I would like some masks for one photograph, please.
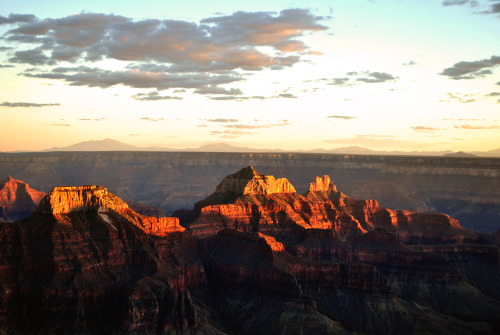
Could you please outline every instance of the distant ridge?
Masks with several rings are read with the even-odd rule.
[[[278,153],[282,152],[299,153],[341,154],[350,155],[373,155],[396,156],[434,156],[471,158],[474,157],[500,157],[500,148],[487,151],[481,151],[463,152],[465,151],[454,152],[450,150],[440,151],[379,151],[357,146],[342,147],[333,149],[318,148],[310,150],[262,149],[232,145],[222,142],[217,142],[208,144],[195,148],[176,149],[156,146],[152,147],[141,147],[128,144],[107,138],[109,139],[85,141],[64,147],[55,147],[41,151],[43,152],[64,151],[153,151],[176,152],[222,152],[235,153],[239,152],[244,153]]]

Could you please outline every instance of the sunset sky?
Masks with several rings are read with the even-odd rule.
[[[37,150],[70,145],[78,142],[110,138],[133,145],[190,148],[217,142],[264,149],[302,150],[359,146],[375,150],[427,150],[482,151],[500,148],[500,1],[438,0],[270,1],[151,1],[55,1],[22,0],[1,2],[0,14],[0,151]]]

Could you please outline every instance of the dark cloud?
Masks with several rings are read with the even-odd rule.
[[[0,46],[0,52],[2,52],[7,51],[13,49],[10,47],[6,47]]]
[[[106,88],[118,84],[138,88],[154,88],[161,90],[169,88],[195,89],[198,94],[233,95],[243,95],[239,89],[225,89],[217,86],[243,80],[254,71],[267,69],[280,70],[302,61],[302,56],[311,54],[309,48],[298,39],[306,33],[327,30],[326,26],[319,24],[324,18],[312,14],[308,9],[287,9],[279,13],[267,12],[237,12],[226,16],[206,18],[198,23],[179,20],[165,20],[147,19],[138,21],[122,16],[110,14],[83,13],[55,19],[38,19],[33,16],[18,16],[0,17],[0,24],[18,24],[4,34],[5,40],[29,46],[13,52],[10,62],[34,65],[56,65],[61,62],[96,62],[102,60],[118,60],[128,62],[124,69],[112,71],[96,68],[73,67],[63,71],[50,70],[36,71],[28,76],[49,79],[63,80],[72,85]]]
[[[440,74],[441,75],[449,77],[451,79],[457,80],[464,79],[473,79],[487,75],[493,72],[489,69],[495,66],[500,64],[500,56],[493,56],[489,59],[485,59],[477,61],[470,62],[466,61],[462,61],[455,64],[452,67],[444,69]]]
[[[15,66],[12,65],[4,65],[0,64],[0,68],[10,68]]]
[[[47,104],[41,103],[18,102],[4,102],[0,104],[1,107],[12,107],[10,108],[22,107],[26,108],[27,107],[29,108],[46,107],[60,106],[60,104],[58,103],[51,103]]]
[[[493,92],[489,93],[483,96],[487,98],[492,97],[496,97],[500,96],[500,92]]]
[[[194,93],[199,94],[220,95],[228,95],[232,96],[237,95],[241,95],[244,93],[239,89],[235,88],[227,89],[222,87],[218,87],[214,86],[216,87],[206,87],[195,90]]]
[[[0,15],[0,25],[7,24],[28,23],[32,22],[36,20],[36,16],[29,14],[15,14],[11,13],[8,17],[5,17]]]
[[[463,5],[468,4],[476,6],[477,5],[477,1],[465,0],[447,0],[442,3],[443,6],[450,6]]]
[[[368,77],[357,78],[356,81],[359,81],[367,83],[381,83],[389,81],[393,81],[397,79],[396,78],[390,74],[382,72],[371,72],[367,73]]]
[[[242,77],[234,74],[228,75],[213,75],[206,73],[182,74],[154,73],[134,70],[116,71],[103,70],[98,68],[92,68],[83,66],[72,68],[55,68],[50,72],[40,73],[24,72],[23,75],[27,77],[63,80],[72,86],[82,86],[108,88],[119,84],[135,88],[155,88],[158,90],[164,90],[172,88],[184,88],[188,89],[192,88],[196,89],[231,83],[243,80]]]
[[[460,129],[475,130],[487,130],[496,129],[500,129],[500,126],[495,125],[493,126],[479,126],[467,125],[463,125],[459,126],[455,125],[454,128]]]
[[[150,101],[169,100],[183,100],[183,98],[181,97],[175,96],[161,95],[156,91],[152,91],[154,92],[142,93],[138,93],[134,95],[130,96],[135,100],[142,101]]]
[[[276,98],[288,98],[292,99],[299,98],[295,95],[290,93],[281,93],[278,95],[273,97]]]
[[[330,115],[332,116],[327,116],[327,118],[341,119],[345,120],[356,119],[357,117],[350,116],[336,115]]]

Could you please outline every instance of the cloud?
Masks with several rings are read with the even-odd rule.
[[[368,77],[358,78],[355,80],[360,81],[367,83],[379,83],[396,80],[396,78],[390,74],[382,72],[370,72],[366,75],[368,75]]]
[[[232,95],[230,96],[237,95],[242,95],[243,93],[240,89],[234,88],[228,89],[220,87],[206,87],[195,90],[194,93],[199,94],[208,94],[213,95],[211,94],[218,95]]]
[[[10,68],[15,66],[12,65],[4,65],[0,64],[0,68]]]
[[[476,93],[463,94],[461,93],[454,93],[448,92],[447,94],[448,98],[446,99],[439,100],[439,102],[444,102],[448,103],[452,102],[465,103],[470,103],[478,101],[476,98],[478,94]]]
[[[89,118],[80,118],[77,120],[82,121],[100,121],[98,122],[109,119],[107,118],[93,118],[95,119]]]
[[[500,126],[495,125],[491,126],[479,126],[467,125],[463,125],[459,126],[455,125],[454,128],[458,129],[477,130],[487,130],[496,129],[500,129]]]
[[[15,14],[11,13],[8,17],[5,17],[0,15],[0,25],[7,24],[28,23],[32,22],[36,20],[36,16],[28,14]]]
[[[239,122],[239,120],[237,119],[218,118],[217,118],[215,119],[204,119],[202,120],[210,122],[225,123],[230,123]]]
[[[332,116],[327,116],[327,118],[341,119],[348,120],[352,119],[356,119],[358,117],[350,116],[334,115],[330,115]]]
[[[58,103],[47,103],[49,104],[42,103],[38,103],[20,102],[4,102],[0,104],[0,107],[5,107],[16,108],[20,107],[27,108],[34,108],[47,107],[60,106],[60,104]]]
[[[130,96],[135,100],[140,101],[150,101],[169,100],[183,100],[183,98],[181,97],[175,96],[161,95],[156,91],[151,91],[153,92],[143,93],[138,93],[134,95]]]
[[[50,125],[54,126],[58,126],[67,127],[71,126],[71,124],[63,123],[55,123]]]
[[[142,120],[154,122],[162,121],[165,119],[163,118],[156,118],[158,119],[147,117],[143,117],[139,119]]]
[[[303,56],[312,54],[308,46],[298,39],[306,34],[327,30],[321,23],[325,18],[314,15],[307,9],[288,9],[280,12],[236,12],[230,15],[203,19],[199,23],[180,20],[159,20],[153,19],[135,20],[127,17],[111,14],[85,13],[58,18],[39,19],[31,15],[21,16],[12,14],[8,17],[0,16],[0,23],[15,25],[3,35],[3,39],[16,44],[17,49],[9,60],[13,63],[50,66],[43,70],[38,69],[22,75],[38,78],[62,80],[71,85],[107,88],[118,84],[135,88],[178,89],[194,89],[198,94],[233,95],[243,95],[238,88],[225,89],[218,86],[244,80],[254,72],[266,69],[281,70],[303,61]],[[55,68],[61,61],[73,64],[86,62],[92,64],[103,60],[114,60],[123,61],[123,68],[112,71],[91,66],[81,67]]]
[[[413,61],[410,61],[402,64],[405,66],[410,66],[417,65],[417,63]]]
[[[449,6],[464,5],[468,3],[469,5],[473,6],[477,6],[477,1],[467,0],[447,0],[442,3],[443,6]]]
[[[258,125],[238,124],[231,125],[227,125],[223,126],[226,128],[243,129],[264,129],[277,127],[288,126],[294,124],[292,123],[291,123],[287,120],[281,120],[280,122],[276,123]]]
[[[490,93],[486,94],[483,96],[487,98],[490,97],[495,97],[500,96],[500,92],[492,92]]]
[[[253,132],[243,131],[233,131],[225,130],[223,131],[212,131],[211,130],[210,135],[220,135],[220,137],[225,138],[236,138],[239,136],[246,135],[250,135],[254,134]]]
[[[273,97],[276,98],[289,98],[293,99],[298,98],[296,95],[289,93],[281,93],[278,95]]]
[[[341,77],[329,78],[322,78],[315,80],[305,81],[308,82],[324,82],[328,85],[343,87],[351,87],[354,85],[364,83],[381,83],[391,81],[396,81],[399,77],[395,77],[391,74],[383,72],[378,72],[364,71],[360,72],[354,71],[346,72],[346,76]]]
[[[73,86],[82,86],[108,88],[119,84],[135,88],[155,88],[158,90],[164,90],[172,88],[193,88],[195,89],[231,83],[243,80],[242,76],[236,75],[211,75],[207,73],[180,74],[155,73],[136,70],[112,71],[82,66],[71,68],[64,67],[62,68],[54,68],[51,72],[45,73],[40,73],[24,72],[23,75],[27,77],[49,79],[56,79],[63,80]]]
[[[432,127],[420,126],[414,126],[410,128],[417,132],[428,133],[434,132],[437,131],[442,130],[444,129]]]
[[[500,56],[491,56],[491,59],[486,59],[470,62],[466,61],[462,61],[455,64],[452,67],[444,69],[440,74],[454,80],[469,79],[475,79],[479,77],[483,77],[489,74],[492,74],[491,68],[495,67],[495,66],[500,64]]]

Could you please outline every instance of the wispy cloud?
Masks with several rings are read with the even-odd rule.
[[[369,72],[368,74],[367,72],[367,77],[358,78],[355,80],[367,83],[381,83],[389,81],[394,81],[397,79],[392,75],[387,73],[381,72]]]
[[[165,119],[163,118],[153,118],[147,117],[143,117],[139,119],[141,120],[155,122],[162,121]]]
[[[447,94],[448,98],[440,100],[438,101],[440,102],[444,102],[448,103],[452,102],[465,103],[470,103],[478,101],[477,96],[479,95],[476,93],[469,93],[465,94],[461,93],[454,93],[448,92]]]
[[[232,123],[239,122],[239,120],[238,119],[222,118],[218,118],[214,119],[201,119],[201,120],[210,122],[223,123]]]
[[[10,68],[15,66],[12,65],[6,65],[0,64],[0,68]]]
[[[20,108],[34,108],[47,107],[60,106],[60,104],[58,103],[40,103],[20,102],[4,102],[0,104],[1,107]]]
[[[410,128],[417,132],[426,133],[430,133],[442,130],[444,130],[444,129],[432,127],[422,126],[414,126]]]
[[[162,95],[161,95],[156,91],[151,91],[153,92],[143,93],[138,93],[130,97],[134,99],[134,100],[143,101],[151,101],[170,100],[183,100],[183,98],[178,96]]]
[[[355,119],[358,117],[351,116],[335,115],[330,115],[332,116],[327,116],[327,118],[341,119],[346,120]]]
[[[276,123],[262,124],[255,125],[245,124],[224,125],[225,128],[246,129],[264,129],[278,127],[288,126],[294,124],[287,120],[280,120],[282,121]]]
[[[454,128],[458,129],[477,130],[485,130],[500,129],[500,126],[495,125],[491,126],[479,126],[467,125],[463,125],[459,126],[455,125]]]
[[[63,123],[55,123],[50,125],[54,126],[58,126],[67,127],[71,126],[71,124]]]
[[[492,74],[491,69],[496,66],[500,64],[500,56],[491,56],[491,59],[485,59],[471,62],[467,61],[462,61],[455,64],[452,67],[444,69],[440,74],[454,80],[470,79],[474,79],[486,76]]]
[[[15,25],[2,36],[5,41],[15,43],[15,48],[9,61],[15,63],[45,66],[22,74],[28,77],[61,80],[71,85],[107,88],[118,84],[135,88],[178,89],[192,89],[199,94],[232,96],[244,94],[239,88],[227,89],[219,86],[246,80],[255,71],[267,69],[278,70],[290,67],[303,61],[303,56],[317,54],[298,39],[307,33],[322,31],[328,28],[320,23],[325,19],[305,9],[287,9],[278,13],[268,12],[236,12],[230,15],[205,18],[198,23],[181,20],[159,20],[153,19],[137,20],[113,14],[83,13],[60,18],[39,19],[32,15],[11,15],[7,17],[0,16],[0,25]],[[102,60],[117,60],[127,64],[121,69],[109,70],[95,66],[71,66],[64,68],[56,68],[62,62],[73,64],[97,64]],[[161,100],[160,97],[147,96],[137,96],[138,100]]]
[[[77,120],[82,121],[101,121],[109,119],[107,118],[80,118]]]

